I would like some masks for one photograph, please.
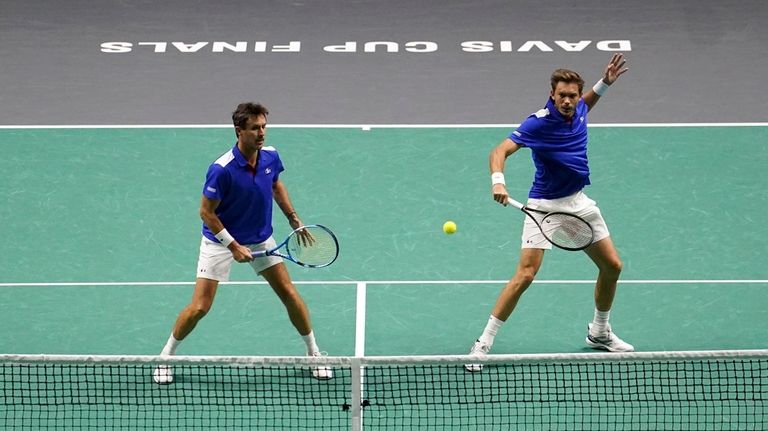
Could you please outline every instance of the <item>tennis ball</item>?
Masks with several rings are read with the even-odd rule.
[[[447,234],[451,234],[455,233],[457,229],[457,225],[452,221],[446,221],[443,226],[443,232]]]

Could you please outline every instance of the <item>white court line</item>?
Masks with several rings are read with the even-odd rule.
[[[505,283],[509,280],[369,280],[365,281],[355,280],[302,281],[294,280],[294,284],[305,285],[357,285],[359,290],[360,285],[400,285],[427,284],[431,285],[472,284],[500,284]],[[18,283],[8,282],[0,283],[0,287],[44,287],[95,286],[193,286],[195,281],[173,282],[156,281],[158,282],[22,282]],[[768,284],[768,279],[746,279],[742,280],[732,279],[657,279],[642,280],[637,279],[633,280],[619,280],[619,284]],[[595,284],[595,279],[588,280],[534,280],[533,284]],[[266,281],[232,281],[219,283],[223,285],[267,285]],[[363,291],[363,302],[365,297]]]
[[[510,128],[519,126],[519,124],[510,124],[270,124],[269,128],[315,128],[319,129],[334,128],[348,128],[361,129],[366,131],[377,128],[431,129],[436,128]],[[233,124],[191,124],[119,125],[0,125],[0,129],[169,129],[232,128]],[[734,122],[712,123],[702,123],[601,123],[589,124],[589,127],[599,128],[626,127],[768,127],[768,122]]]
[[[355,341],[355,345],[354,349],[356,358],[361,358],[365,356],[366,305],[366,296],[367,288],[365,282],[359,282],[355,284],[357,293],[356,304]],[[353,402],[356,406],[360,404],[365,395],[365,374],[362,367],[356,367],[352,372],[354,385],[355,380],[354,376],[359,376],[359,396],[353,396]],[[359,428],[353,423],[353,429],[362,429],[362,421],[364,413],[362,408],[358,409],[353,409],[354,420],[361,426]]]
[[[365,334],[366,312],[366,282],[359,282],[355,285],[357,286],[356,315],[355,349],[355,356],[360,357],[365,356]]]

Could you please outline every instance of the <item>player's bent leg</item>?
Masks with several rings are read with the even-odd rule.
[[[595,303],[597,309],[605,311],[610,310],[614,299],[618,280],[622,271],[623,265],[610,237],[606,237],[587,248],[585,252],[598,268],[599,271],[595,288]]]
[[[191,301],[180,313],[177,319],[171,337],[175,340],[169,340],[169,343],[174,342],[173,346],[166,345],[160,356],[170,356],[175,354],[176,344],[185,338],[195,327],[198,322],[210,311],[217,289],[218,281],[199,277],[196,281],[195,287]],[[173,366],[162,364],[156,367],[153,372],[153,379],[156,384],[172,384],[174,380]]]
[[[520,259],[515,273],[500,294],[492,311],[492,315],[505,322],[514,310],[520,298],[524,292],[532,283],[542,264],[545,249],[526,248],[521,251]]]
[[[633,346],[623,340],[615,334],[607,320],[608,313],[612,307],[616,291],[618,281],[623,265],[610,237],[605,237],[585,250],[586,253],[598,268],[599,272],[595,288],[595,300],[596,316],[602,312],[607,317],[599,321],[597,316],[594,321],[588,324],[588,333],[585,341],[590,347],[611,352],[631,352],[635,350]]]
[[[261,271],[260,273],[268,282],[286,308],[290,320],[301,336],[305,338],[312,333],[311,322],[308,309],[305,303],[293,284],[284,263],[280,262]],[[311,372],[313,377],[320,380],[327,380],[333,378],[333,370],[327,366],[312,367]],[[315,347],[307,349],[307,355],[317,357],[325,355],[312,343]]]
[[[524,291],[528,288],[533,281],[542,263],[545,250],[534,248],[524,248],[521,252],[519,263],[515,274],[502,290],[492,311],[492,316],[503,322],[511,315]],[[480,358],[487,356],[492,346],[495,333],[488,333],[489,329],[487,326],[482,335],[474,342],[468,355]],[[478,372],[483,370],[483,363],[470,363],[463,365],[468,372]],[[497,321],[498,325],[502,323]]]
[[[293,325],[301,335],[308,335],[312,329],[309,313],[305,303],[293,284],[284,263],[281,262],[261,271],[261,275],[265,278],[273,290],[286,308],[289,318]]]
[[[183,340],[195,327],[198,322],[210,311],[216,294],[219,281],[205,278],[197,278],[192,298],[189,304],[180,313],[174,326],[173,335],[178,340]]]

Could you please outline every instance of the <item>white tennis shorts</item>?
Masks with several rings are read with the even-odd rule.
[[[203,236],[201,241],[199,255],[197,270],[197,277],[221,281],[228,281],[232,265],[235,261],[229,249],[218,242],[214,242]],[[267,256],[254,259],[249,263],[253,269],[257,274],[270,267],[282,262],[282,258],[275,256]],[[259,244],[245,245],[252,251],[261,251],[273,248],[277,245],[275,241],[271,236],[265,241]]]
[[[607,225],[601,214],[600,210],[594,201],[581,191],[580,191],[569,196],[552,200],[544,199],[528,199],[526,206],[530,208],[547,212],[553,212],[557,211],[571,213],[577,215],[585,220],[592,226],[594,233],[594,242],[604,239],[610,235]],[[524,222],[522,237],[522,248],[541,249],[551,249],[552,245],[543,235],[534,222],[526,215]]]

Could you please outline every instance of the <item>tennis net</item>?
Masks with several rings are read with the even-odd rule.
[[[421,429],[664,430],[768,429],[768,350],[741,351],[667,352],[604,354],[491,355],[479,361],[465,356],[385,357],[209,357],[0,355],[0,429],[340,429],[349,430]],[[162,363],[174,366],[175,382],[169,385],[156,385],[151,378],[155,365]],[[335,378],[323,381],[312,379],[310,368],[321,365],[332,366]],[[462,364],[483,362],[485,366],[481,373],[467,373]]]

